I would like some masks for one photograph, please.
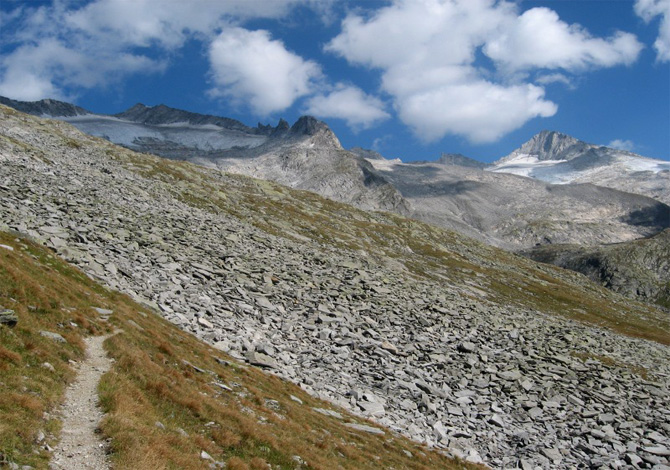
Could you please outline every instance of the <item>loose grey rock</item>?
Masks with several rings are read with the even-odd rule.
[[[186,331],[247,362],[300,385],[307,392],[443,451],[478,457],[493,468],[523,467],[569,469],[583,463],[594,468],[630,464],[635,455],[647,466],[666,464],[667,457],[646,452],[644,448],[669,447],[668,402],[670,379],[670,348],[548,315],[531,308],[502,304],[488,295],[490,280],[474,272],[460,273],[452,266],[433,265],[435,278],[411,275],[403,258],[392,258],[376,248],[377,241],[356,234],[357,249],[347,249],[348,240],[329,241],[236,200],[234,214],[184,204],[179,186],[146,176],[120,155],[112,161],[99,142],[75,150],[63,144],[62,138],[87,139],[62,123],[46,122],[30,126],[0,110],[0,145],[1,221],[12,229],[45,241],[56,235],[79,254],[71,262],[110,287],[131,296]],[[202,169],[193,170],[230,188],[229,198],[241,197],[234,188],[248,184],[244,179]],[[448,246],[465,259],[479,259],[484,246],[473,246],[455,235]],[[247,189],[270,201],[275,195],[269,183],[254,180]],[[33,157],[11,142],[21,142],[46,153],[50,163]],[[320,208],[295,200],[296,206],[314,212]],[[266,232],[251,222],[276,224]],[[391,224],[382,213],[369,216]],[[415,256],[410,247],[402,248],[410,260]],[[648,370],[646,381],[635,371]],[[58,135],[44,131],[58,125]],[[345,421],[340,412],[326,414]],[[483,257],[495,267],[498,260]],[[218,385],[219,393],[231,393]]]
[[[662,446],[646,446],[648,447],[643,447],[642,450],[656,456],[670,456],[670,449],[666,447]]]
[[[67,342],[65,338],[61,335],[57,333],[46,331],[40,331],[40,335],[42,336],[61,343],[65,343]]]
[[[345,426],[355,430],[377,435],[383,435],[386,433],[382,430],[371,426],[355,423],[344,423]]]
[[[246,359],[250,364],[262,367],[272,368],[275,369],[279,368],[278,362],[273,358],[265,354],[258,352],[253,351],[249,351],[246,355]]]
[[[467,341],[460,343],[458,347],[458,350],[465,353],[471,353],[475,351],[476,350],[476,346],[474,343]]]
[[[4,325],[12,329],[19,321],[18,317],[13,310],[7,309],[0,309],[0,325]]]

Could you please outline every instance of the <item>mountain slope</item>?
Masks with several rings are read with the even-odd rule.
[[[495,162],[488,170],[495,172],[510,173],[529,177],[556,184],[577,183],[589,183],[648,196],[670,205],[670,162],[648,158],[629,152],[586,143],[561,133],[549,131],[542,131],[509,155]]]
[[[439,161],[407,163],[377,159],[369,161],[384,178],[392,183],[413,208],[413,217],[453,229],[495,245],[513,249],[533,246],[537,244],[572,243],[591,245],[599,243],[611,243],[652,235],[670,225],[670,208],[666,205],[646,197],[587,184],[573,185],[554,185],[514,175],[499,174],[468,166],[445,164]]]
[[[159,311],[165,318],[229,354],[288,378],[312,395],[337,403],[356,416],[368,417],[420,442],[502,469],[522,465],[569,469],[579,464],[603,466],[626,458],[625,454],[655,459],[653,441],[665,446],[670,354],[670,318],[661,310],[634,302],[594,284],[581,275],[537,263],[436,227],[388,213],[368,213],[305,191],[133,152],[83,134],[65,123],[39,119],[0,107],[0,221],[12,229],[41,240],[90,275]],[[192,363],[207,371],[212,362]],[[150,325],[135,321],[147,331]]]
[[[248,127],[236,120],[189,112],[161,105],[150,107],[138,104],[123,112],[112,116],[95,114],[69,104],[51,100],[28,103],[3,98],[3,103],[30,114],[53,117],[70,123],[86,133],[106,139],[129,148],[173,159],[192,161],[205,166],[216,167],[231,172],[272,180],[299,189],[310,190],[342,202],[352,203],[364,209],[396,211],[405,214],[410,210],[402,197],[389,183],[374,173],[373,167],[362,158],[343,149],[338,139],[325,123],[308,116],[301,117],[292,127],[282,119],[276,127],[259,125],[255,128]]]
[[[529,248],[537,244],[577,242],[581,244],[614,243],[652,235],[670,226],[670,207],[655,200],[583,184],[556,188],[544,183],[483,170],[488,168],[460,155],[444,155],[439,161],[408,164],[385,160],[381,155],[358,149],[352,152],[346,151],[326,124],[311,117],[301,117],[291,128],[284,120],[274,128],[263,126],[249,128],[234,120],[190,113],[161,105],[150,107],[138,105],[127,111],[113,116],[90,115],[58,118],[71,123],[89,134],[99,136],[133,149],[277,182],[294,188],[312,191],[329,198],[368,210],[386,210],[452,229],[494,245],[512,249]],[[521,148],[522,152],[541,152],[542,163],[559,161],[550,158],[570,158],[570,165],[585,166],[592,158],[600,166],[601,160],[590,156],[593,147],[557,133],[543,133]],[[30,106],[42,109],[47,105],[41,102]],[[63,106],[50,102],[56,112]]]
[[[280,468],[369,469],[391,466],[427,470],[436,468],[457,469],[476,467],[457,462],[309,396],[298,387],[244,365],[178,329],[125,296],[98,285],[45,248],[15,234],[0,231],[0,303],[15,312],[18,322],[13,329],[0,324],[0,460],[3,466],[26,465],[39,469],[48,469],[49,445],[54,446],[60,434],[58,406],[66,384],[75,376],[74,362],[84,359],[83,337],[118,330],[117,334],[105,342],[105,348],[115,361],[110,372],[103,377],[99,390],[101,405],[107,413],[99,429],[109,441],[109,453],[116,469],[151,469],[162,468],[205,469],[211,466],[242,469]]]
[[[25,113],[39,116],[52,117],[72,117],[80,115],[94,114],[83,108],[71,104],[51,99],[46,99],[34,102],[26,102],[13,100],[0,95],[0,104],[11,107]]]
[[[670,230],[666,230],[655,236],[630,242],[596,247],[581,247],[573,245],[559,245],[539,247],[522,253],[537,261],[553,264],[564,268],[583,273],[591,279],[615,291],[640,300],[654,302],[670,309]]]

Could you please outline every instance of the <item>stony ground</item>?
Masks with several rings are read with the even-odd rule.
[[[110,158],[110,150],[87,148],[75,133],[60,123],[57,136],[49,126],[7,118],[0,124],[0,221],[10,228],[43,240],[92,276],[155,307],[165,317],[225,351],[300,384],[310,392],[445,451],[500,468],[668,468],[670,460],[670,348],[557,318],[536,311],[494,303],[477,287],[486,284],[474,275],[471,290],[453,288],[449,283],[412,276],[390,260],[312,240],[270,235],[246,222],[265,215],[245,210],[235,216],[196,208],[171,191],[179,182],[164,184]]]

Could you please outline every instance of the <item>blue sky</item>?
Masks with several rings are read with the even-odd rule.
[[[54,98],[73,102],[94,112],[117,113],[139,102],[149,105],[163,104],[187,110],[236,118],[247,124],[275,123],[282,117],[292,122],[305,113],[325,119],[346,147],[373,148],[387,157],[407,160],[432,160],[443,152],[458,153],[489,162],[510,152],[542,129],[558,130],[592,143],[615,146],[656,158],[670,160],[670,0],[578,0],[568,1],[424,0],[364,1],[306,0],[62,0],[56,1],[0,0],[0,95],[23,100]]]

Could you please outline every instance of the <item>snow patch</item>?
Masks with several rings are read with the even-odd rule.
[[[662,171],[670,170],[670,162],[652,159],[622,152],[613,154],[614,162],[599,167],[582,170],[575,170],[567,160],[539,160],[536,155],[528,154],[519,154],[487,169],[487,171],[499,173],[507,173],[536,179],[553,184],[567,184],[575,182],[593,182],[597,184],[599,178],[608,177],[610,173],[618,173],[620,177],[630,173],[648,171],[655,173]]]
[[[201,125],[194,125],[186,123],[175,123],[159,125],[149,125],[137,123],[110,116],[94,115],[81,115],[70,117],[61,117],[57,118],[73,125],[83,132],[99,137],[105,138],[114,143],[130,147],[138,147],[138,139],[154,139],[164,142],[172,142],[179,145],[206,151],[225,150],[236,147],[247,148],[253,148],[261,145],[267,140],[267,136],[249,134],[239,131],[222,128],[218,126],[209,124]]]

